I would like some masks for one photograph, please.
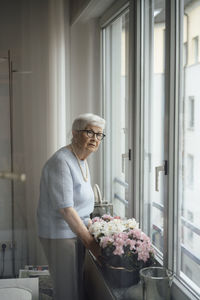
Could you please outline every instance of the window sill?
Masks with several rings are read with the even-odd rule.
[[[200,298],[197,294],[196,296],[192,290],[189,290],[188,286],[175,277],[173,281],[172,292],[172,300],[199,300]]]
[[[104,299],[105,300],[120,300],[124,299],[135,300],[139,300],[138,294],[141,293],[141,287],[140,283],[136,285],[132,286],[128,288],[115,288],[111,287],[104,277],[103,273],[100,267],[91,253],[88,250],[86,254],[85,273],[85,280],[87,291],[88,300],[93,299],[100,300]],[[172,300],[199,300],[200,298],[192,293],[186,286],[176,278],[174,278],[172,288]],[[141,297],[142,300],[142,294]]]

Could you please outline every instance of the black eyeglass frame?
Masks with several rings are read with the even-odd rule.
[[[86,129],[84,130],[78,130],[81,132],[86,132],[88,137],[91,138],[93,138],[95,135],[99,141],[103,140],[106,135],[103,133],[99,133],[101,132],[97,133],[92,130]],[[89,137],[89,132],[93,134],[90,136]]]

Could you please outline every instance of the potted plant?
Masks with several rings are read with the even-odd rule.
[[[89,229],[89,230],[101,247],[101,251],[104,271],[107,278],[113,286],[122,287],[129,286],[139,282],[139,270],[154,264],[154,251],[150,239],[139,227],[139,225],[134,218],[130,219],[122,219],[119,217],[113,217],[109,215],[104,215],[101,217],[92,218],[92,224]]]

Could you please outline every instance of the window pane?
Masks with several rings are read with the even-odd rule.
[[[105,117],[107,122],[107,136],[105,156],[105,170],[104,174],[105,182],[105,196],[106,200],[112,200],[114,207],[114,214],[124,217],[126,214],[127,207],[128,177],[128,121],[128,68],[128,38],[129,16],[128,12],[122,15],[116,20],[104,29],[104,84]]]
[[[200,212],[200,137],[200,87],[199,83],[200,73],[199,52],[200,18],[200,5],[199,1],[185,1],[184,2],[183,37],[183,43],[182,47],[183,55],[183,84],[182,97],[179,104],[179,169],[179,202],[180,212],[179,223],[181,227],[179,231],[179,269],[179,275],[199,293],[200,293]],[[186,54],[187,52],[187,62],[186,59]]]
[[[188,106],[188,127],[192,129],[194,126],[194,115],[195,109],[194,105],[195,107],[194,97],[189,96],[191,97],[189,97]]]
[[[144,146],[143,185],[143,201],[144,205],[143,214],[143,229],[152,239],[153,243],[159,252],[163,253],[163,236],[164,224],[163,220],[164,212],[164,172],[159,172],[159,176],[158,185],[159,191],[156,191],[155,181],[156,167],[163,166],[165,148],[164,150],[165,141],[164,137],[165,113],[165,90],[164,86],[165,76],[165,1],[145,1],[145,24],[143,42],[143,66],[144,82],[143,89],[144,99],[143,112]]]

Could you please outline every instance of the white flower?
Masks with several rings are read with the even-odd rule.
[[[95,221],[90,227],[89,229],[90,233],[94,236],[96,240],[101,239],[101,237],[106,236],[108,237],[111,236],[116,233],[120,233],[127,230],[127,229],[131,229],[138,228],[138,224],[139,225],[134,218],[130,219],[111,219],[111,220],[107,222],[100,218],[99,221]]]
[[[134,218],[131,219],[123,220],[124,226],[128,229],[132,229],[140,227],[139,226],[139,222],[138,224]]]

